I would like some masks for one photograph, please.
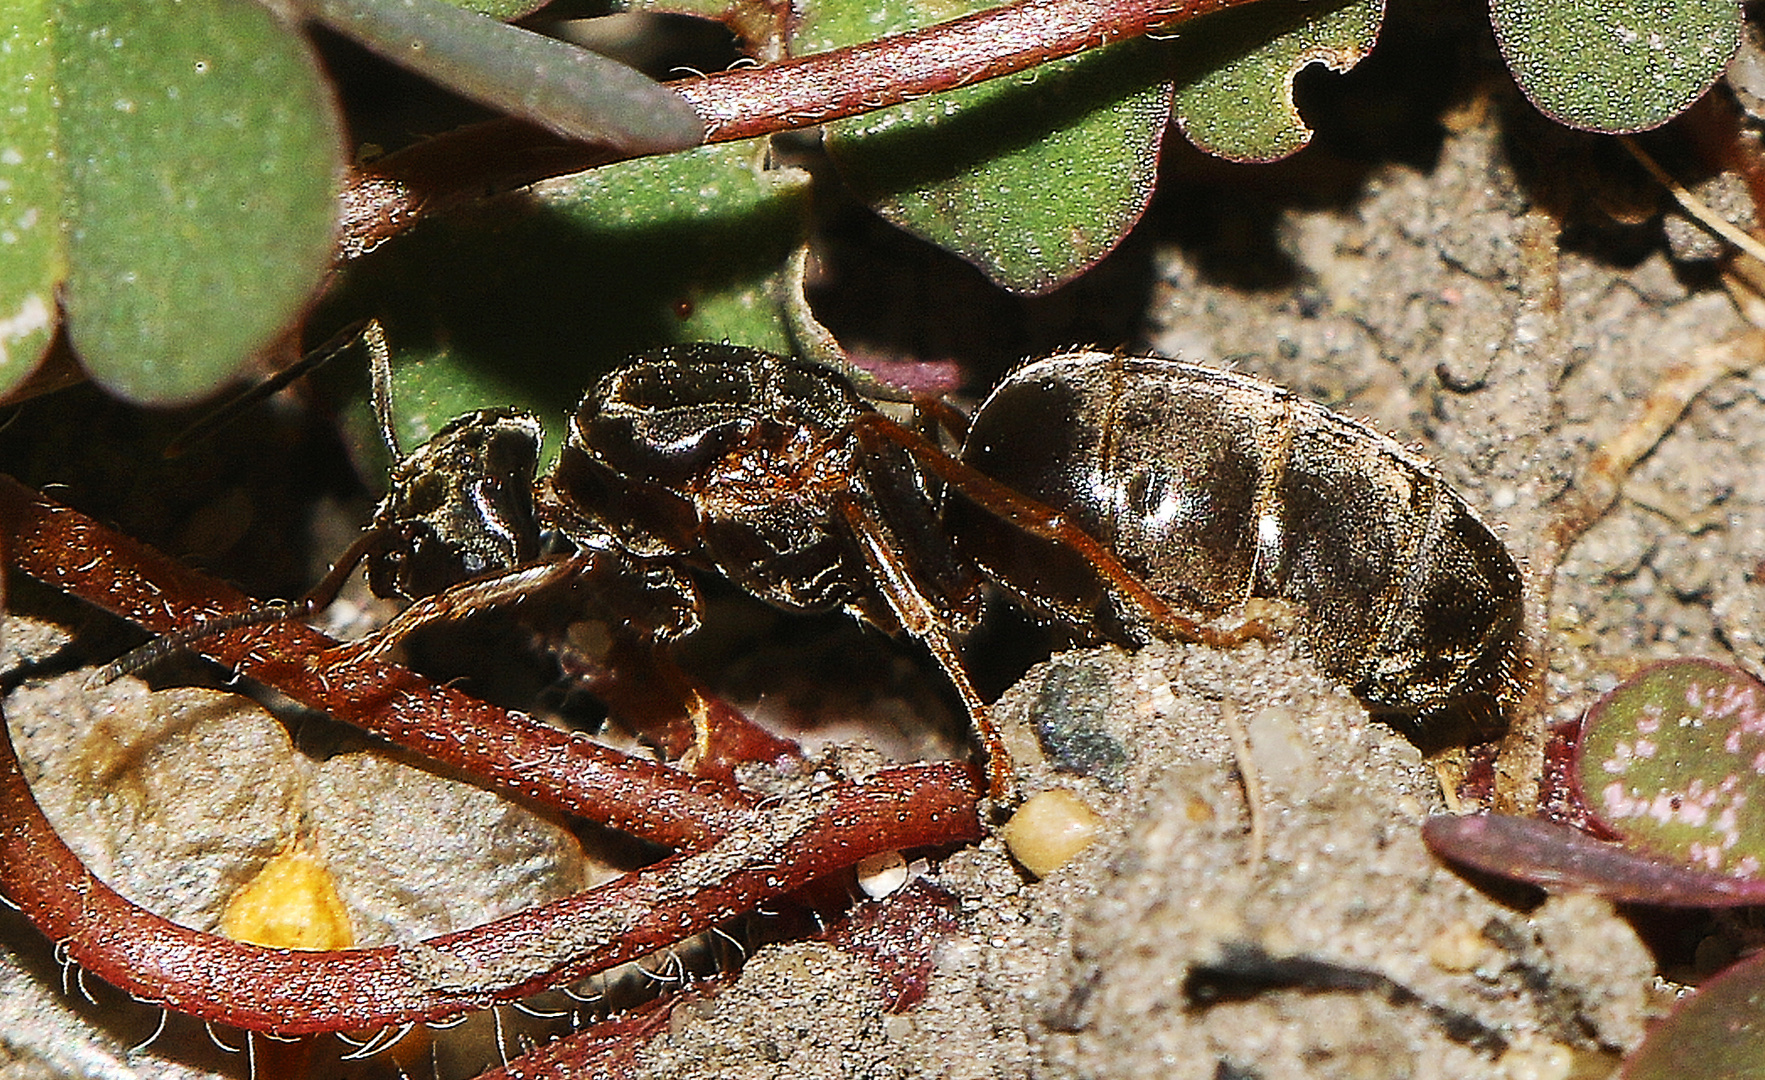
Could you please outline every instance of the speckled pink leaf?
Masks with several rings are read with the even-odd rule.
[[[1706,660],[1674,660],[1655,665],[1610,693],[1590,710],[1584,722],[1576,773],[1586,804],[1596,820],[1632,847],[1709,871],[1757,876],[1765,860],[1765,684],[1738,669]]]

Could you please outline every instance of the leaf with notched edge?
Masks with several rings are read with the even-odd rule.
[[[1312,137],[1294,102],[1293,77],[1306,66],[1319,62],[1340,73],[1353,67],[1374,47],[1383,18],[1384,0],[1318,3],[1313,0],[1275,0],[1220,13],[1186,27],[1173,45],[1179,70],[1174,115],[1185,134],[1202,151],[1235,161],[1266,162],[1283,158],[1303,148]]]
[[[1037,68],[1031,72],[954,90],[828,125],[825,138],[829,154],[854,192],[890,222],[968,260],[1006,289],[1034,293],[1054,288],[1078,276],[1115,247],[1144,211],[1153,189],[1170,96],[1158,51],[1145,41],[1129,41]],[[815,53],[942,21],[988,6],[985,2],[957,4],[894,0],[879,6],[817,0],[806,12],[790,44],[793,56]]]

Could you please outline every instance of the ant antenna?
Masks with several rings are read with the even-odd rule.
[[[380,529],[371,529],[364,533],[338,558],[324,578],[303,597],[294,601],[276,600],[261,602],[243,610],[214,616],[185,629],[156,637],[94,672],[88,681],[88,687],[102,687],[125,676],[135,674],[216,634],[235,629],[309,616],[328,607],[364,557],[381,538]]]
[[[166,459],[179,457],[247,408],[273,395],[293,382],[320,367],[360,339],[367,338],[371,329],[380,341],[380,347],[384,350],[384,336],[377,321],[369,319],[351,323],[292,364],[266,379],[246,389],[193,423],[172,439],[162,452]]]
[[[280,621],[306,612],[310,606],[307,601],[270,601],[247,609],[203,620],[186,629],[159,636],[124,655],[94,672],[88,681],[88,686],[93,688],[105,686],[125,676],[136,674],[176,653],[212,636],[229,630]]]
[[[362,326],[361,339],[369,350],[370,366],[371,396],[376,420],[382,439],[394,461],[401,461],[404,456],[400,446],[392,414],[391,357],[383,326],[376,320],[369,320]]]

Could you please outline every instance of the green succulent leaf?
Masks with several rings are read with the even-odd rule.
[[[526,16],[544,7],[548,0],[445,0],[451,5],[504,22],[512,21]]]
[[[393,352],[393,411],[404,447],[418,445],[456,415],[493,405],[522,407],[542,417],[555,441],[563,418],[600,376],[636,353],[677,342],[724,340],[779,352],[793,349],[782,296],[786,266],[806,233],[808,177],[800,171],[762,169],[760,148],[749,142],[705,147],[673,156],[635,160],[544,182],[425,223],[360,260],[322,317],[327,326],[373,315],[383,320]],[[376,438],[364,410],[357,422],[358,443],[370,447]],[[349,375],[359,396],[367,385],[359,368]]]
[[[1146,41],[1129,41],[1010,77],[940,94],[827,126],[826,149],[852,190],[895,225],[968,259],[1007,289],[1040,292],[1072,280],[1113,249],[1142,214],[1154,185],[1162,131],[1169,112],[1169,87],[1155,48]],[[818,2],[809,9],[791,45],[795,55],[817,52],[949,19],[986,5],[896,0],[880,5]]]
[[[1694,1076],[1704,1080],[1742,1080],[1765,1075],[1765,956],[1754,954],[1680,999],[1667,1017],[1650,1030],[1643,1044],[1627,1059],[1620,1074],[1623,1080],[1676,1080]]]
[[[1742,17],[1738,0],[1611,0],[1599,3],[1563,3],[1544,0],[1491,0],[1491,16],[1501,50],[1521,89],[1540,110],[1566,126],[1604,133],[1633,132],[1657,127],[1682,112],[1706,92],[1723,71],[1739,45]]]
[[[762,0],[618,0],[615,5],[617,10],[689,15],[733,25],[746,20],[759,18],[764,12],[770,12],[769,22],[777,22],[777,11]]]
[[[179,401],[204,395],[293,326],[330,261],[335,231],[335,189],[342,165],[336,110],[303,39],[263,7],[248,0],[179,0],[175,3],[117,4],[94,0],[53,0],[16,14],[0,51],[0,92],[8,115],[0,171],[0,392],[16,383],[39,357],[52,332],[58,287],[72,345],[93,378],[116,393],[143,402]]]
[[[1576,774],[1589,809],[1599,821],[1633,847],[1705,870],[1758,876],[1765,861],[1765,685],[1738,669],[1702,659],[1659,663],[1611,692],[1591,709],[1583,725]]]
[[[56,119],[54,103],[54,58],[50,3],[45,0],[15,12],[15,20],[0,32],[0,116],[7,117],[0,145],[0,394],[21,380],[47,349],[55,327],[55,289],[66,273],[65,249],[59,229],[64,174],[56,158]]]
[[[1185,24],[1172,46],[1177,67],[1174,115],[1185,135],[1204,152],[1235,161],[1263,162],[1276,160],[1301,150],[1313,135],[1294,104],[1293,77],[1306,66],[1320,63],[1339,73],[1354,67],[1375,45],[1383,18],[1384,0],[1356,0],[1321,3],[1316,0],[1270,0]]]

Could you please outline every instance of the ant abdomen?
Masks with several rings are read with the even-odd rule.
[[[1158,595],[1182,612],[1212,618],[1258,596],[1297,604],[1302,634],[1319,664],[1376,709],[1415,715],[1434,713],[1498,688],[1514,650],[1521,612],[1521,577],[1501,542],[1426,462],[1374,430],[1268,384],[1217,370],[1165,360],[1080,352],[1034,361],[1013,372],[976,412],[961,458],[981,472],[1064,515],[1111,550]],[[989,576],[1032,608],[1082,630],[1132,642],[1147,635],[1143,618],[1112,595],[1087,559],[998,519],[958,495],[945,508],[948,533]]]

